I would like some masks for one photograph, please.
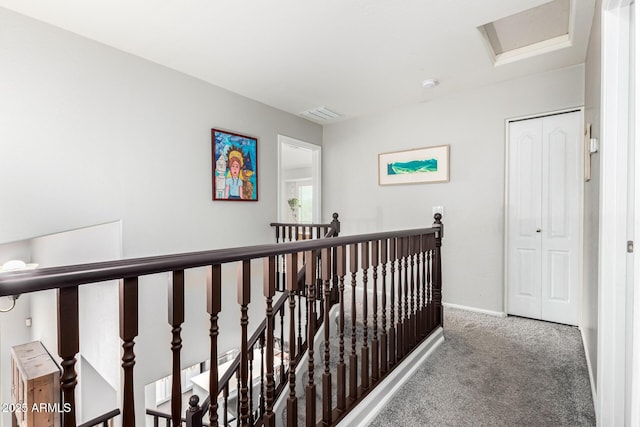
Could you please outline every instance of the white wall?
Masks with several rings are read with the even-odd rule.
[[[596,388],[597,374],[598,294],[598,256],[600,177],[600,152],[591,155],[591,168],[592,176],[591,181],[585,183],[584,192],[585,215],[584,220],[584,287],[583,291],[581,329],[592,382],[592,387]],[[601,140],[601,128],[600,124],[601,106],[601,0],[597,0],[593,20],[585,64],[585,123],[592,123],[592,137]]]
[[[87,402],[101,399],[100,390],[111,389],[116,398],[120,395],[120,352],[118,298],[118,284],[114,281],[79,287],[80,355],[76,359],[86,363],[77,365],[79,384],[76,395],[86,397]],[[39,237],[31,240],[32,261],[39,263],[39,268],[85,263],[116,260],[122,258],[122,238],[120,221]],[[59,364],[58,350],[56,290],[31,293],[31,315],[32,319],[31,340],[40,340]],[[78,399],[77,422],[83,422],[102,414],[94,412],[102,407],[91,403],[85,408],[85,399]],[[83,381],[85,370],[90,382]],[[86,364],[92,365],[85,369]]]
[[[444,205],[445,238],[443,244],[443,301],[498,312],[503,312],[505,144],[505,119],[583,105],[584,96],[584,67],[580,65],[569,68],[510,81],[465,92],[442,99],[326,126],[324,130],[324,173],[323,204],[340,213],[343,234],[430,226],[433,222],[431,206]],[[439,145],[450,144],[450,183],[391,186],[377,186],[377,153]]]
[[[277,138],[280,133],[321,146],[322,140],[321,126],[136,57],[0,8],[0,142],[0,182],[12,182],[12,186],[0,186],[0,244],[121,219],[124,258],[247,245],[274,241],[268,224],[277,218]],[[169,374],[170,335],[167,323],[166,275],[156,275],[140,279],[140,333],[134,350],[137,358],[135,379],[138,423],[143,423],[144,385]],[[259,201],[254,203],[212,202],[211,181],[211,131],[215,127],[258,137]],[[187,318],[202,328],[184,327],[183,367],[206,358],[208,351],[208,318],[204,304],[204,274],[197,270],[189,273],[186,291]],[[235,278],[225,280],[227,316],[221,320],[223,329],[236,327],[239,314],[235,300]],[[250,315],[255,318],[264,306],[257,283]]]
[[[5,10],[0,9],[0,56],[4,59],[0,71],[0,140],[4,142],[0,161],[0,178],[15,185],[0,188],[3,205],[0,215],[0,224],[12,224],[0,229],[0,243],[122,219],[125,257],[132,257],[266,242],[272,236],[268,225],[276,216],[276,142],[278,133],[286,134],[321,146],[322,128],[318,125],[152,63]],[[227,129],[258,137],[259,202],[254,203],[212,202],[211,175],[211,127]],[[242,224],[243,233],[236,233],[227,224],[231,218],[235,224]]]

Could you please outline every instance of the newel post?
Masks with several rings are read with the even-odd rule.
[[[433,228],[440,228],[436,234],[436,247],[434,252],[433,265],[433,302],[436,315],[436,324],[442,326],[443,324],[442,291],[442,272],[441,251],[443,232],[443,225],[441,221],[442,216],[439,212],[434,215],[435,222],[434,220]]]
[[[192,395],[189,400],[189,407],[186,412],[185,417],[186,423],[186,427],[202,427],[203,409],[198,405],[199,401],[199,397],[196,395]]]
[[[334,231],[333,237],[335,237],[339,236],[340,228],[340,222],[338,218],[339,217],[338,213],[333,213],[332,216],[331,227]]]

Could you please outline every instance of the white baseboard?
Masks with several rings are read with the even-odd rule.
[[[585,337],[583,329],[580,326],[579,330],[580,330],[583,347],[585,354],[590,383],[594,408],[597,412],[595,380],[593,374],[593,366],[590,357],[588,349],[587,349]]]
[[[338,427],[360,426],[365,427],[371,422],[391,399],[396,392],[407,382],[418,368],[430,355],[436,348],[444,342],[444,336],[442,327],[438,327],[428,339],[417,348],[361,401],[358,405],[354,408],[339,422]]]
[[[467,306],[448,303],[442,303],[443,306],[462,310],[480,313],[489,315],[497,317],[507,317],[507,314],[504,312],[500,312],[483,309]]]

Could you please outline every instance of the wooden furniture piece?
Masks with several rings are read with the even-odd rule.
[[[39,340],[28,343],[11,347],[12,397],[14,412],[14,423],[20,427],[58,427],[60,423],[60,412],[62,408],[60,401],[60,369]]]

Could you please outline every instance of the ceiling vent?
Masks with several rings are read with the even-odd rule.
[[[488,23],[478,28],[484,38],[495,65],[501,65],[534,56],[571,46],[571,26],[573,10],[572,0],[553,0],[537,7]]]
[[[301,115],[315,121],[325,122],[337,119],[343,116],[328,109],[325,107],[319,107],[302,112]]]

